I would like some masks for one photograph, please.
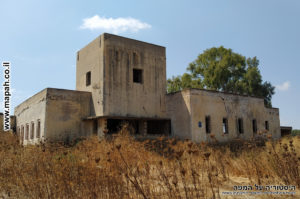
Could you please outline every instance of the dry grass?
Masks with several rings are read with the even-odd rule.
[[[188,141],[180,141],[173,139],[159,138],[155,140],[137,141],[126,133],[127,129],[122,129],[120,133],[111,138],[99,141],[97,137],[91,137],[71,146],[67,146],[59,143],[24,147],[18,144],[17,138],[12,134],[0,133],[0,197],[23,198],[162,198],[231,198],[222,194],[223,191],[233,191],[233,185],[293,185],[300,186],[299,163],[300,137],[287,138],[279,141],[268,141],[265,146],[258,147],[255,142],[247,142],[237,141],[230,144],[213,146],[203,143],[198,145]],[[265,198],[275,198],[276,195],[259,196]],[[280,195],[276,197],[288,198]]]

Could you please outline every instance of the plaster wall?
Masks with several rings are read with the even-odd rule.
[[[87,45],[79,51],[77,52],[76,63],[76,90],[92,92],[92,93],[91,116],[103,116],[104,107],[103,90],[104,83],[103,78],[103,61],[104,63],[103,54],[103,40],[104,35],[101,35]],[[91,72],[91,84],[89,85],[86,84],[86,77],[88,72]]]
[[[28,144],[40,143],[39,142],[44,140],[46,136],[45,120],[46,112],[46,99],[47,89],[45,89],[34,95],[16,107],[15,106],[15,111],[14,113],[17,119],[16,120],[16,125],[17,129],[23,137],[19,138],[24,141],[23,142],[25,145]],[[36,134],[37,130],[37,125],[39,119],[40,123],[40,138],[37,138]],[[35,138],[31,139],[30,132],[32,131],[32,127],[31,123],[34,123],[34,137]],[[29,126],[28,139],[25,139],[26,129],[26,125],[28,125]],[[24,131],[24,134],[21,134],[22,131]]]
[[[165,97],[166,79],[166,66],[165,47],[159,46],[117,36],[108,34],[104,34],[104,58],[104,106],[105,104],[104,113],[106,115],[126,116],[145,117],[155,117],[159,118],[166,117]],[[142,70],[142,82],[140,83],[133,82],[133,69],[138,69]]]
[[[280,138],[279,112],[278,109],[274,108],[269,109],[264,106],[264,102],[262,98],[259,98],[213,91],[209,91],[198,89],[188,89],[181,92],[167,95],[167,108],[169,117],[172,119],[172,131],[174,135],[181,135],[182,138],[187,138],[197,142],[209,142],[216,140],[220,142],[224,142],[232,140],[236,138],[240,138],[248,140],[260,133],[271,133],[273,138]],[[206,123],[205,119],[208,115],[210,118],[210,133],[206,133]],[[223,118],[227,119],[228,129],[228,133],[224,133],[223,126]],[[243,131],[241,134],[238,129],[238,119],[242,120]],[[256,134],[253,130],[253,120],[256,120],[257,126]],[[183,96],[189,96],[189,100],[183,100]],[[266,130],[266,121],[268,122],[269,130]]]
[[[189,90],[183,90],[185,91],[174,93],[168,94],[166,98],[167,102],[166,104],[168,117],[171,118],[171,132],[172,136],[177,137],[183,139],[192,139],[191,130],[191,114],[192,110],[191,109],[190,102],[191,98]]]
[[[90,115],[91,92],[74,91],[70,90],[58,89],[48,89],[47,96],[46,119],[45,125],[47,130],[47,139],[53,141],[61,140],[70,141],[79,137],[87,136],[92,134],[90,126],[82,120]]]

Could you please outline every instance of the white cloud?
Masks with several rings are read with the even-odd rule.
[[[284,82],[280,85],[276,85],[276,89],[280,91],[287,91],[290,87],[291,86],[289,81],[286,81]]]
[[[131,32],[136,32],[143,29],[148,29],[152,26],[148,24],[140,21],[140,20],[129,17],[127,18],[112,18],[100,17],[96,14],[94,17],[88,18],[83,19],[83,23],[80,27],[81,29],[100,30],[111,32],[114,34],[118,34],[119,33],[128,31]]]

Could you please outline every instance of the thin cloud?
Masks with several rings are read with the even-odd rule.
[[[276,86],[276,89],[280,91],[287,91],[290,87],[291,85],[289,81],[286,81],[281,84]]]
[[[152,26],[148,24],[137,19],[135,19],[130,17],[126,18],[112,18],[100,17],[96,14],[94,17],[88,18],[83,19],[83,23],[80,27],[81,29],[100,30],[111,32],[115,34],[117,34],[123,32],[138,32],[139,30],[152,28],[150,27]]]

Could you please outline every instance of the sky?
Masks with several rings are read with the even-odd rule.
[[[185,73],[189,63],[195,60],[198,55],[208,48],[223,46],[247,57],[257,57],[260,62],[259,67],[264,81],[269,81],[276,87],[272,102],[273,106],[280,108],[280,125],[291,126],[295,129],[300,129],[300,80],[299,76],[300,72],[299,60],[300,54],[300,0],[294,0],[188,0],[125,0],[97,0],[93,1],[55,0],[29,0],[25,1],[7,0],[0,0],[0,61],[11,61],[11,88],[12,92],[11,113],[13,115],[13,108],[31,96],[43,89],[48,87],[70,89],[75,89],[76,67],[76,52],[105,31],[122,36],[160,45],[166,47],[167,65],[167,78]],[[1,96],[0,111],[3,111],[3,101]],[[1,71],[0,82],[4,81],[3,72]]]

